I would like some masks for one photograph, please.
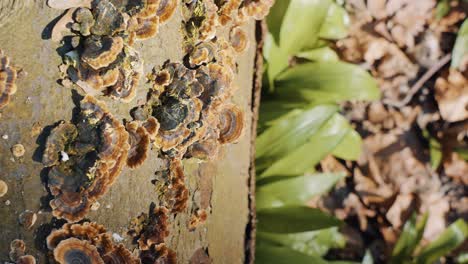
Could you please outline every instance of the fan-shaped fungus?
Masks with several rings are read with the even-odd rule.
[[[242,28],[238,27],[233,27],[230,33],[230,41],[232,46],[236,52],[240,53],[242,52],[248,47],[249,43],[248,37],[244,30]]]
[[[237,140],[241,135],[243,130],[244,124],[244,118],[243,113],[237,106],[232,104],[227,104],[222,110],[219,116],[219,128],[220,130],[219,141],[224,144],[227,143],[231,143]]]
[[[0,197],[2,197],[6,195],[8,191],[8,186],[6,182],[2,180],[0,180]]]
[[[81,57],[83,61],[91,67],[96,70],[108,66],[116,60],[118,55],[121,53],[124,47],[124,42],[122,37],[109,37],[105,36],[101,38],[97,37],[91,37],[86,39],[84,46],[84,51]]]
[[[37,214],[29,210],[26,210],[20,214],[19,219],[19,223],[26,228],[29,229],[34,225],[37,219]]]
[[[160,0],[159,8],[158,9],[156,13],[156,14],[159,18],[159,22],[162,23],[166,22],[169,18],[171,18],[175,11],[177,7],[178,1],[176,0]]]
[[[58,245],[54,250],[54,257],[57,262],[62,264],[77,263],[83,263],[104,264],[104,262],[99,254],[97,248],[88,241],[80,240],[76,238],[68,238],[68,239],[61,241]]]
[[[6,106],[10,101],[10,96],[16,93],[17,87],[16,88],[17,73],[17,69],[10,65],[10,59],[6,56],[2,50],[0,50],[0,109]]]
[[[129,133],[129,141],[130,147],[127,159],[127,164],[130,168],[134,168],[139,166],[146,160],[149,147],[150,143],[150,139],[149,135],[147,131],[144,127],[139,125],[137,121],[134,121],[127,124],[126,128]]]

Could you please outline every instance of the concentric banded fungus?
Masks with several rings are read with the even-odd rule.
[[[10,101],[10,97],[15,93],[17,89],[16,85],[17,75],[18,70],[10,65],[10,59],[6,56],[2,50],[0,50],[0,109],[4,108]]]
[[[219,125],[220,133],[219,137],[219,141],[224,144],[227,143],[231,143],[237,140],[241,135],[243,130],[244,124],[244,118],[243,113],[237,106],[232,104],[227,104],[223,109],[220,114],[219,119],[220,120]]]
[[[86,96],[81,103],[81,111],[76,125],[64,122],[53,130],[47,140],[43,160],[44,166],[49,167],[48,184],[51,194],[56,197],[50,202],[54,216],[72,221],[78,221],[83,218],[95,201],[102,196],[113,183],[120,172],[127,159],[127,154],[129,149],[128,136],[124,126],[110,114],[103,103],[90,96]],[[59,159],[63,153],[67,154],[67,159]]]
[[[237,27],[233,27],[230,33],[230,41],[232,46],[236,52],[240,53],[244,51],[248,47],[249,43],[248,37],[244,30],[241,29],[243,28]]]
[[[178,1],[176,0],[160,0],[160,4],[156,14],[159,18],[159,22],[162,23],[166,22],[169,18],[171,18],[175,11],[177,7]]]
[[[70,238],[60,242],[54,250],[54,256],[55,260],[59,263],[65,264],[74,263],[82,263],[105,264],[101,257],[96,247],[89,242],[84,240],[80,240],[75,238]]]
[[[215,46],[213,43],[209,42],[203,42],[194,47],[194,49],[190,52],[189,57],[189,63],[191,67],[199,66],[206,63],[210,62],[214,59],[215,53]]]
[[[108,264],[138,264],[142,263],[138,260],[140,259],[135,258],[129,250],[125,248],[123,244],[118,244],[120,245],[115,246],[112,251],[106,254],[102,257],[105,263]]]
[[[47,248],[54,251],[55,260],[61,263],[75,263],[73,262],[60,262],[75,257],[79,259],[82,257],[85,259],[90,258],[93,260],[97,260],[99,262],[83,262],[86,263],[124,263],[135,264],[139,263],[138,259],[133,256],[122,244],[116,245],[113,242],[110,234],[106,232],[104,227],[93,222],[85,222],[81,224],[66,224],[60,229],[52,231],[50,235],[47,238]]]
[[[261,20],[267,16],[265,15],[268,15],[270,9],[274,3],[274,0],[245,0],[242,7],[241,7],[239,11],[242,16],[247,17],[252,17],[257,20]]]
[[[176,264],[177,262],[177,257],[175,252],[167,247],[163,242],[162,244],[156,245],[152,245],[150,249],[149,250],[145,250],[140,252],[140,258],[142,263],[145,264]]]
[[[127,164],[130,168],[134,168],[139,166],[146,160],[150,142],[150,137],[148,131],[142,126],[140,126],[138,122],[134,121],[127,124],[126,128],[129,133],[129,142],[130,146],[129,153],[127,159]]]
[[[219,144],[217,140],[215,139],[207,139],[205,140],[201,140],[196,142],[188,148],[187,152],[184,157],[189,158],[194,158],[202,160],[210,160],[214,159],[219,151]]]
[[[26,228],[29,229],[34,225],[37,219],[37,214],[29,210],[26,210],[20,214],[19,219],[19,223]]]
[[[156,35],[159,24],[168,20],[172,15],[177,6],[177,0],[139,0],[135,1],[111,0],[102,0],[90,1],[90,5],[84,5],[77,0],[73,0],[69,5],[56,0],[49,3],[52,7],[61,8],[71,7],[67,13],[54,28],[53,32],[56,40],[62,37],[61,32],[71,26],[72,32],[78,40],[71,51],[65,53],[63,70],[65,79],[63,83],[75,83],[86,93],[92,95],[104,94],[127,103],[133,99],[140,79],[143,73],[143,63],[138,52],[130,47],[136,39],[142,40]]]
[[[187,206],[188,196],[188,190],[185,185],[185,176],[181,161],[175,159],[171,161],[169,169],[170,175],[170,184],[167,191],[166,196],[166,202],[171,210],[172,213],[182,212]]]
[[[116,60],[118,55],[121,53],[124,47],[124,42],[122,37],[105,37],[100,38],[94,37],[87,38],[85,42],[85,47],[83,53],[81,57],[84,62],[91,67],[96,70],[103,68],[108,66]]]
[[[16,264],[36,264],[36,260],[34,256],[30,255],[24,255],[26,256],[22,256],[17,259]]]

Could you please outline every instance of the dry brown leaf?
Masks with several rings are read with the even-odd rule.
[[[441,115],[446,121],[451,122],[461,121],[468,118],[468,80],[463,74],[459,72],[454,69],[450,69],[448,76],[442,76],[437,79],[435,85],[435,97],[437,101]]]

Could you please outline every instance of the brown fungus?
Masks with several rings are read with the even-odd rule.
[[[26,228],[29,229],[34,225],[37,220],[37,214],[29,210],[26,210],[20,214],[18,219],[20,224]]]
[[[14,239],[10,244],[10,249],[9,256],[10,260],[15,262],[21,257],[25,255],[26,247],[26,245],[24,241],[19,239]]]
[[[201,140],[196,142],[189,147],[184,157],[189,158],[194,158],[202,160],[211,160],[215,158],[219,151],[219,144],[217,140],[215,139],[209,139],[205,140]]]
[[[232,46],[237,53],[241,53],[241,52],[245,51],[249,44],[249,40],[247,35],[245,31],[242,28],[238,27],[233,27],[230,33],[230,41]]]
[[[68,239],[61,241],[58,245],[54,250],[54,257],[57,262],[62,264],[77,263],[84,263],[101,264],[105,264],[101,257],[96,247],[89,242],[75,238],[68,238]]]
[[[244,16],[245,17],[252,17],[257,20],[261,20],[265,18],[275,1],[273,0],[245,0],[243,5],[240,9],[239,11],[240,15]]]
[[[146,6],[136,14],[136,17],[145,19],[148,18],[155,17],[159,8],[161,0],[147,0],[146,2]]]
[[[94,17],[91,10],[87,8],[78,8],[74,14],[74,19],[77,23],[77,28],[75,30],[79,31],[81,35],[85,36],[89,36],[91,33],[91,29],[93,26],[95,22]]]
[[[130,122],[126,125],[126,128],[129,133],[129,141],[130,147],[127,159],[127,165],[131,168],[135,168],[139,166],[146,160],[148,153],[150,142],[150,137],[146,129],[142,126],[140,126],[138,122],[134,121]]]
[[[219,116],[219,127],[220,131],[219,140],[223,144],[235,142],[241,135],[243,131],[244,125],[244,117],[243,113],[237,106],[232,104],[227,104],[222,110]]]
[[[30,255],[24,255],[26,256],[22,256],[17,259],[16,264],[36,264],[36,260],[34,256]]]
[[[215,46],[213,43],[209,42],[201,42],[201,43],[194,47],[192,51],[190,52],[189,57],[189,63],[191,67],[193,67],[201,65],[210,62],[214,59],[215,53]]]
[[[172,16],[177,8],[178,0],[160,0],[159,8],[158,9],[156,13],[157,17],[158,16],[160,24],[161,23],[163,23],[169,20]]]
[[[86,39],[84,46],[84,51],[81,57],[84,62],[92,68],[96,70],[108,66],[116,60],[118,55],[121,53],[124,47],[124,40],[120,37],[111,37],[105,36],[101,38],[97,38],[91,37]]]
[[[17,89],[16,83],[18,71],[16,68],[12,67],[10,63],[10,59],[6,56],[2,50],[0,50],[0,109],[4,108],[10,101],[11,95],[15,94]]]
[[[8,191],[8,186],[6,182],[2,180],[0,180],[0,197],[2,197],[6,195]]]
[[[23,156],[24,156],[25,152],[25,149],[23,145],[21,144],[15,144],[11,149],[11,151],[13,155],[15,158],[19,158]]]
[[[152,245],[150,249],[141,251],[140,254],[140,258],[143,264],[176,264],[177,262],[177,256],[175,252],[171,249],[167,247],[163,242],[162,244],[156,245]]]
[[[125,27],[125,20],[123,15],[111,1],[107,0],[100,0],[98,1],[93,1],[93,6],[92,8],[95,21],[94,25],[91,29],[91,34],[99,36],[112,36],[117,32],[122,31]]]
[[[138,25],[136,29],[135,30],[135,36],[137,40],[145,40],[153,37],[157,35],[159,23],[159,18],[156,16],[149,18],[139,18],[137,19],[138,23]]]
[[[140,264],[140,260],[134,256],[132,254],[123,244],[120,244],[116,246],[110,252],[102,256],[103,259],[106,264]]]
[[[112,116],[103,102],[97,100],[91,96],[86,96],[80,103],[81,110],[76,125],[71,123],[63,123],[53,130],[47,140],[43,161],[44,166],[50,167],[48,175],[48,186],[51,193],[55,198],[50,201],[54,216],[72,221],[79,221],[86,215],[92,204],[106,192],[120,173],[126,161],[129,147],[128,140],[128,134],[121,122]],[[58,158],[65,153],[67,158]]]

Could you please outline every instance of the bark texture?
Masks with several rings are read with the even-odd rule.
[[[0,179],[6,182],[9,188],[8,193],[0,199],[0,261],[8,261],[9,242],[18,238],[26,242],[28,254],[33,254],[42,264],[44,259],[44,239],[51,230],[53,221],[46,202],[47,193],[41,180],[41,149],[52,125],[61,120],[71,120],[72,111],[81,96],[73,90],[57,84],[61,58],[56,49],[60,46],[50,40],[50,31],[54,20],[63,12],[46,7],[44,1],[4,0],[0,2],[0,47],[16,67],[22,68],[24,73],[16,82],[18,89],[7,106],[0,110]],[[239,72],[235,79],[235,85],[239,86],[233,101],[245,111],[246,121],[245,131],[238,143],[224,146],[217,161],[200,163],[190,160],[184,162],[187,186],[190,190],[189,205],[185,212],[171,217],[171,233],[167,244],[177,252],[179,263],[188,263],[194,253],[200,254],[200,248],[207,252],[213,263],[241,263],[252,260],[252,256],[245,258],[246,247],[252,247],[251,235],[246,238],[246,233],[254,229],[246,227],[252,220],[250,199],[252,199],[254,182],[251,168],[252,150],[251,146],[255,132],[252,125],[255,120],[254,88],[256,45],[256,23],[252,21],[243,26],[250,38],[251,44],[247,51],[237,58]],[[143,166],[133,170],[126,168],[105,196],[99,200],[100,208],[90,213],[87,218],[105,226],[108,230],[125,238],[124,243],[131,247],[126,231],[130,219],[148,210],[150,204],[158,199],[151,181],[156,170],[163,165],[154,150],[150,154]],[[166,60],[181,61],[184,55],[182,46],[183,36],[180,30],[182,16],[180,7],[168,23],[160,27],[158,35],[154,38],[134,45],[139,49],[144,60],[145,74],[150,72],[154,66],[162,65]],[[108,98],[98,98],[105,101],[113,113],[120,119],[130,119],[129,110],[145,99],[148,87],[143,80],[139,86],[136,99],[129,103],[121,103]],[[207,222],[191,233],[188,229],[188,221],[195,208],[207,209],[209,213]],[[29,230],[19,224],[18,217],[25,210],[36,211],[38,218],[36,224]],[[23,157],[15,158],[10,151],[14,144],[22,144],[26,151]],[[38,127],[44,129],[37,134]]]

